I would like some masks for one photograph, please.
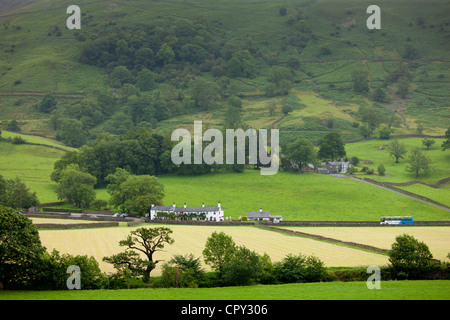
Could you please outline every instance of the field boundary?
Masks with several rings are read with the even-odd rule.
[[[310,238],[315,240],[324,241],[340,245],[344,245],[350,247],[354,247],[360,249],[372,251],[383,254],[388,254],[389,250],[376,247],[353,242],[344,241],[319,235],[313,234],[297,231],[271,226],[260,224],[259,227],[273,231],[280,231],[287,234],[297,236],[305,237]]]
[[[378,181],[368,178],[360,178],[352,177],[353,179],[374,185],[383,188],[390,190],[399,194],[403,194],[405,196],[422,202],[442,209],[450,212],[450,207],[446,205],[426,197],[418,194],[413,193],[409,191],[397,188],[391,183],[382,182]],[[440,184],[450,181],[450,177],[440,180],[436,184],[444,180],[446,180]],[[411,185],[418,182],[412,181],[410,184],[406,183],[400,185],[405,186]],[[420,182],[425,185],[432,186],[427,184]]]

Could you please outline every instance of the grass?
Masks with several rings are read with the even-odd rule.
[[[95,290],[39,291],[0,291],[0,300],[261,300],[373,300],[450,300],[450,281],[437,280],[435,281],[382,281],[380,290],[369,290],[364,282],[339,282],[272,285],[264,285],[241,287],[199,288],[138,289],[120,290]]]
[[[284,220],[367,220],[378,221],[382,215],[402,215],[406,212],[417,220],[449,220],[450,216],[448,212],[365,183],[346,178],[337,178],[325,175],[311,174],[300,175],[282,172],[272,176],[260,176],[259,171],[250,169],[241,174],[214,174],[202,176],[169,176],[159,177],[165,188],[164,204],[169,205],[175,202],[178,206],[187,202],[187,206],[211,205],[216,205],[220,200],[226,216],[237,218],[247,212],[261,209],[269,211],[273,214],[282,214]]]
[[[447,151],[442,151],[441,146],[443,139],[434,139],[435,143],[428,151],[422,144],[422,138],[404,138],[399,139],[400,143],[404,144],[408,152],[415,147],[421,148],[422,152],[431,159],[431,169],[428,174],[421,174],[417,179],[413,173],[406,172],[408,153],[405,155],[405,159],[400,159],[399,163],[395,163],[395,158],[389,155],[389,148],[379,149],[382,145],[392,143],[393,140],[381,140],[379,139],[354,143],[347,143],[345,146],[346,151],[349,158],[356,156],[362,161],[358,166],[366,165],[376,171],[379,165],[382,164],[386,167],[386,176],[373,175],[370,178],[381,181],[398,182],[405,182],[413,180],[419,180],[430,183],[435,183],[439,180],[450,176],[450,153]],[[364,164],[364,160],[374,162],[369,164]]]
[[[5,178],[9,178],[14,179],[18,176],[29,187],[32,192],[36,192],[41,203],[58,201],[56,193],[56,183],[50,180],[50,175],[53,169],[53,163],[61,157],[64,151],[46,147],[29,145],[15,145],[5,142],[0,142],[0,174]]]

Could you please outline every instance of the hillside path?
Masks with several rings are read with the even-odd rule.
[[[421,199],[399,192],[386,187],[381,186],[370,182],[359,179],[352,177],[353,180],[360,181],[371,185],[374,186],[385,189],[387,190],[398,194],[409,198],[438,208],[445,210],[450,212],[450,209]]]

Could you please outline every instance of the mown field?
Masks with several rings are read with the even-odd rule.
[[[49,291],[0,291],[0,300],[260,300],[385,300],[450,300],[450,281],[442,280],[434,281],[381,281],[381,290],[369,290],[364,282],[339,282],[272,285],[265,285],[238,287],[200,288],[135,289],[121,290],[83,290]]]
[[[237,245],[242,245],[260,254],[267,253],[273,261],[279,261],[289,253],[310,255],[314,255],[324,261],[325,265],[331,267],[350,266],[383,265],[387,264],[387,256],[357,249],[295,236],[290,236],[283,233],[270,231],[251,226],[223,226],[219,224],[215,226],[166,225],[173,231],[172,237],[176,240],[173,245],[165,247],[163,252],[156,253],[154,258],[168,261],[173,255],[180,254],[184,255],[191,253],[196,257],[201,257],[207,238],[214,232],[224,232],[232,237]],[[125,249],[119,246],[119,241],[125,239],[129,232],[138,227],[114,227],[110,228],[76,229],[68,230],[39,230],[41,242],[49,251],[55,249],[63,253],[69,253],[75,255],[83,255],[94,256],[99,263],[103,272],[114,272],[113,266],[102,261],[103,257],[119,253]],[[161,264],[159,264],[152,274],[160,275]],[[147,227],[158,227],[159,225],[143,225]],[[210,270],[209,266],[203,265],[206,270]]]
[[[441,260],[448,260],[447,256],[450,252],[450,227],[400,227],[395,226],[391,227],[284,227],[282,228],[312,234],[324,236],[330,238],[374,246],[380,248],[389,250],[394,242],[396,237],[405,233],[411,235],[428,246],[434,258]]]

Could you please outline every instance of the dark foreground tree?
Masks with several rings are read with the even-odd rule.
[[[164,246],[167,244],[172,245],[174,242],[170,235],[174,232],[169,228],[165,227],[149,228],[142,227],[130,232],[126,239],[119,242],[119,245],[126,248],[124,252],[108,257],[104,257],[103,261],[113,264],[121,275],[142,276],[144,282],[148,283],[150,279],[150,272],[155,269],[157,263],[163,260],[155,260],[154,255],[156,252],[163,251]],[[139,253],[145,254],[146,260],[142,259]]]
[[[390,267],[396,277],[403,277],[413,279],[425,274],[432,267],[432,259],[433,257],[428,247],[424,242],[420,242],[411,235],[404,234],[396,237],[396,242],[392,245],[392,249],[388,253],[389,257]]]
[[[42,246],[36,226],[33,225],[31,220],[12,208],[0,206],[0,287],[16,284],[25,281],[33,279],[36,267],[38,265],[40,258],[46,249]]]

